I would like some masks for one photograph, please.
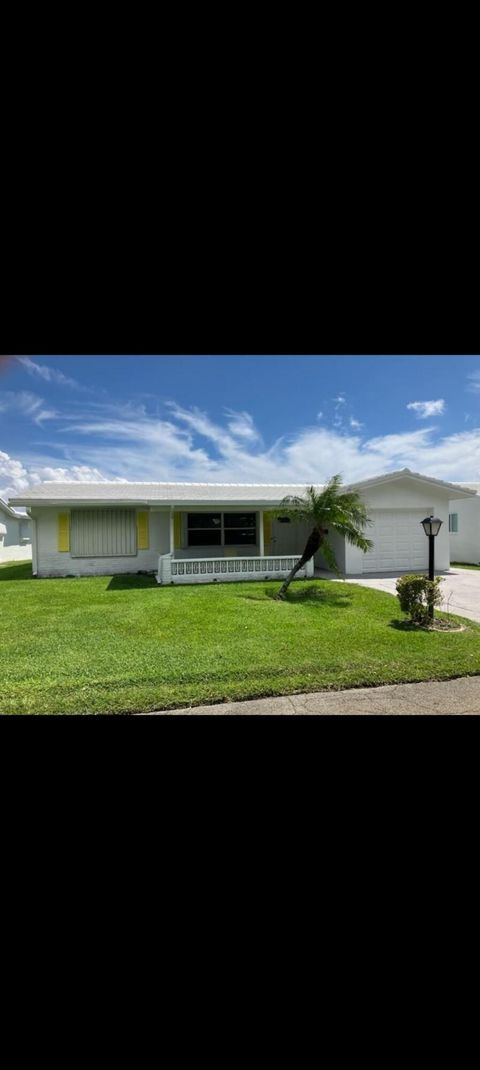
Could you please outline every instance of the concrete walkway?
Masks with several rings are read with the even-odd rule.
[[[439,573],[443,581],[441,585],[444,600],[439,610],[462,616],[480,623],[480,571],[453,568],[447,573]],[[347,577],[346,582],[354,583],[396,595],[396,584],[399,574],[386,573],[352,577]],[[316,572],[316,578],[328,578],[334,582],[345,582],[335,578],[332,574],[325,572]]]
[[[360,715],[430,715],[434,714],[451,715],[480,714],[480,676],[474,677],[464,677],[447,681],[395,685],[330,692],[321,692],[200,706],[140,715],[141,716],[172,715],[314,715],[318,714],[331,715],[353,714]]]

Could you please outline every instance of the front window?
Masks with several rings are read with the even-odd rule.
[[[71,510],[71,557],[104,557],[133,556],[137,554],[136,535],[136,518],[135,511],[130,509],[98,508],[92,509]]]
[[[257,516],[256,512],[234,513],[220,513],[191,513],[187,514],[188,546],[234,546],[255,545],[257,540],[257,533],[256,524]]]
[[[458,533],[458,513],[450,513],[449,516],[449,533]]]

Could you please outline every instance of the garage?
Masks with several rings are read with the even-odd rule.
[[[428,568],[428,542],[421,523],[425,515],[429,515],[430,510],[411,510],[373,510],[370,514],[372,524],[368,529],[367,536],[373,543],[373,548],[364,555],[362,573],[389,571],[420,571]]]

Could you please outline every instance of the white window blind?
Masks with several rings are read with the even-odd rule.
[[[136,554],[136,532],[135,511],[127,509],[87,509],[83,510],[71,510],[71,557],[77,557],[132,556]]]

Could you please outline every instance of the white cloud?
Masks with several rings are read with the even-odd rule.
[[[115,476],[106,477],[99,469],[87,465],[75,464],[68,467],[64,467],[45,465],[34,461],[30,463],[12,458],[5,452],[0,451],[0,496],[5,500],[21,493],[28,487],[43,481],[68,482],[102,482],[109,478],[121,482],[125,481]]]
[[[467,391],[474,393],[480,393],[480,370],[477,370],[467,375],[468,384],[467,385]]]
[[[226,408],[226,413],[229,418],[228,423],[228,428],[231,434],[243,440],[251,442],[259,442],[260,436],[254,425],[253,417],[247,412],[236,412]]]
[[[323,416],[323,412],[321,411],[320,410],[317,414],[317,420],[321,420]]]
[[[172,401],[168,405],[168,419],[149,413],[144,405],[121,405],[94,403],[78,407],[57,426],[52,418],[49,425],[56,433],[47,441],[44,431],[39,441],[40,455],[30,451],[13,460],[7,453],[0,454],[0,487],[11,494],[40,479],[101,481],[107,479],[163,481],[308,483],[326,481],[334,472],[341,472],[345,480],[353,482],[405,467],[451,481],[471,480],[480,481],[480,426],[441,438],[432,426],[422,424],[413,431],[368,437],[353,418],[339,429],[315,425],[281,437],[267,449],[247,414],[228,410],[222,422],[217,423],[199,409],[183,407]],[[42,400],[30,395],[22,400],[23,409],[33,418],[44,411]],[[248,427],[256,437],[249,437]]]
[[[349,422],[350,423],[350,427],[354,430],[360,430],[363,426],[363,424],[351,416]]]
[[[29,484],[29,478],[28,473],[21,461],[10,458],[8,454],[0,450],[0,496],[5,500],[14,493],[18,493],[26,488]]]
[[[32,419],[40,427],[43,421],[55,418],[58,415],[53,410],[43,409],[44,400],[31,392],[25,391],[14,392],[12,391],[4,391],[0,393],[0,412],[6,412],[10,411],[15,412],[22,416]]]
[[[47,365],[40,365],[28,357],[17,357],[17,361],[26,369],[29,374],[48,382],[76,389],[84,389],[77,381],[64,375],[63,373]]]
[[[44,421],[58,418],[58,413],[53,410],[41,410],[37,415],[33,417],[35,423],[40,427]]]
[[[439,400],[425,401],[415,401],[407,404],[407,409],[413,410],[417,415],[418,418],[425,419],[437,415],[442,415],[445,410],[445,403],[444,399],[437,399]]]

